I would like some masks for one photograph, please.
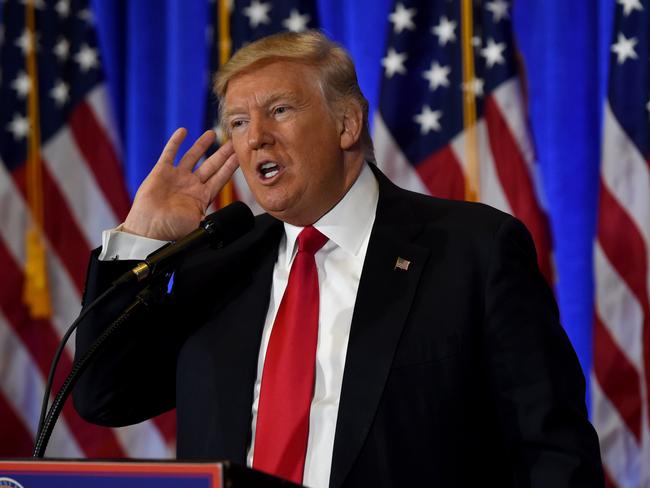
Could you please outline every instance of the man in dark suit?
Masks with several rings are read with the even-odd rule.
[[[274,35],[243,48],[218,74],[215,89],[221,100],[222,125],[232,139],[193,172],[196,163],[215,137],[206,132],[174,167],[173,161],[184,133],[177,130],[138,193],[123,228],[108,234],[90,264],[85,302],[96,297],[151,246],[178,238],[196,228],[209,203],[239,165],[254,196],[267,213],[256,218],[254,230],[226,249],[201,251],[187,257],[176,269],[174,288],[160,303],[132,319],[79,381],[74,403],[85,419],[105,425],[122,425],[140,421],[177,406],[179,459],[231,459],[313,486],[432,486],[595,487],[603,485],[597,437],[586,416],[583,375],[559,320],[553,296],[537,269],[534,246],[525,228],[516,219],[483,205],[441,200],[404,191],[391,184],[373,164],[366,105],[347,53],[318,33]],[[267,371],[270,362],[283,360],[306,347],[290,341],[276,354],[287,295],[307,293],[305,281],[289,293],[305,227],[325,236],[309,257],[317,272],[317,309],[297,299],[301,317],[316,313],[317,339],[309,364],[284,370],[296,385],[306,378],[310,389],[306,420],[294,424],[293,396],[290,383],[277,423],[289,422],[290,436],[272,426],[278,458],[266,464],[266,424],[260,423],[276,385]],[[77,352],[85,351],[119,309],[130,302],[137,284],[89,317],[77,333]]]

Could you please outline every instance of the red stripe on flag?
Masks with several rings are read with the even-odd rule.
[[[450,145],[448,145],[425,159],[415,166],[420,178],[433,196],[452,199],[461,200],[465,198],[465,180],[462,172],[460,163],[454,155]]]
[[[639,373],[634,366],[620,350],[597,314],[595,314],[594,333],[594,371],[604,393],[616,408],[628,429],[634,436],[639,443],[641,439],[641,418],[642,413],[641,394],[641,379]]]
[[[57,335],[51,323],[46,320],[36,320],[31,317],[22,301],[22,293],[24,277],[21,271],[7,251],[4,245],[0,245],[0,267],[3,271],[3,279],[12,286],[0,287],[0,303],[11,327],[27,349],[44,378],[48,375],[51,361],[59,342]],[[92,425],[81,419],[68,400],[62,413],[71,431],[86,454],[90,457],[124,457],[124,453],[113,432],[108,429]],[[56,392],[71,369],[72,361],[68,354],[64,353],[61,357],[53,391]]]
[[[0,423],[0,457],[30,457],[32,453],[34,444],[31,434],[25,426],[23,422],[15,413],[13,409],[6,400],[2,393],[0,393],[0,419],[3,419]]]
[[[98,184],[113,210],[117,219],[122,221],[126,218],[130,205],[130,200],[124,184],[124,175],[113,146],[102,127],[97,121],[92,109],[85,101],[75,107],[70,116],[68,123],[76,143],[84,159],[93,173]]]
[[[485,117],[491,150],[501,185],[515,216],[523,221],[530,231],[536,246],[538,255],[538,263],[541,271],[549,283],[553,283],[553,273],[550,256],[551,251],[550,232],[547,217],[537,201],[534,185],[526,163],[519,147],[493,97],[487,97],[485,108]]]
[[[618,273],[637,299],[643,311],[643,339],[642,337],[644,367],[646,372],[650,372],[650,304],[648,298],[647,278],[648,274],[648,259],[644,239],[634,222],[624,209],[618,202],[601,179],[600,186],[600,203],[598,227],[598,239],[604,252]],[[646,390],[650,392],[650,374],[645,374]]]
[[[70,211],[67,203],[57,184],[53,180],[46,166],[43,164],[43,182],[45,217],[44,230],[49,241],[71,277],[79,293],[84,289],[84,285],[87,263],[90,252],[90,247]],[[12,172],[15,184],[22,194],[26,197],[25,165],[21,165]]]
[[[605,253],[616,270],[631,290],[642,307],[645,317],[644,322],[647,322],[649,307],[646,281],[648,272],[646,251],[643,237],[626,211],[618,202],[601,179],[600,188],[600,208],[598,226],[598,238]]]
[[[174,409],[158,416],[153,419],[156,426],[165,440],[167,444],[174,443],[176,438],[176,410]]]
[[[617,484],[614,482],[605,466],[603,466],[603,470],[605,479],[605,488],[619,488]]]

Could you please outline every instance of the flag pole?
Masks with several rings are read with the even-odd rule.
[[[40,141],[39,94],[38,72],[36,54],[36,33],[34,0],[30,0],[25,3],[26,21],[26,28],[29,38],[29,48],[26,53],[27,72],[31,85],[28,95],[28,116],[30,125],[26,169],[26,187],[28,204],[33,217],[29,228],[26,233],[26,248],[25,281],[23,292],[23,299],[28,307],[33,318],[49,318],[51,314],[51,302],[48,283],[46,253],[42,230],[44,225],[43,180],[41,161]]]
[[[463,76],[463,116],[465,133],[466,157],[467,165],[465,177],[465,199],[471,201],[478,201],[480,197],[479,175],[480,171],[478,159],[478,136],[476,128],[476,122],[477,118],[475,84],[476,84],[474,55],[472,42],[473,34],[473,9],[472,0],[461,0],[461,23],[462,33],[461,37]]]

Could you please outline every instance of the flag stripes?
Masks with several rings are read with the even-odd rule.
[[[130,200],[123,181],[124,176],[121,170],[118,158],[113,145],[88,104],[82,101],[72,112],[68,124],[71,130],[76,145],[82,158],[94,175],[101,191],[96,194],[106,197],[115,216],[126,216],[130,207]]]
[[[546,278],[548,282],[552,282],[553,274],[550,257],[551,244],[550,239],[550,231],[545,214],[536,197],[537,192],[533,180],[530,167],[523,154],[522,147],[528,146],[527,142],[521,145],[514,137],[510,128],[514,125],[509,123],[505,116],[511,114],[502,111],[495,98],[489,97],[486,102],[485,116],[490,142],[490,148],[501,186],[507,198],[509,206],[513,213],[525,223],[531,233],[538,252],[538,262],[541,272]]]
[[[30,352],[33,361],[44,379],[49,372],[50,362],[53,357],[58,344],[59,338],[50,322],[44,319],[36,320],[31,318],[27,309],[22,302],[23,275],[20,269],[7,253],[5,247],[0,245],[0,265],[7,280],[12,283],[12,287],[3,287],[0,291],[0,303],[2,303],[2,310],[15,334]],[[84,450],[87,455],[94,457],[108,457],[123,456],[123,451],[111,431],[90,425],[81,420],[74,410],[70,402],[64,406],[62,413],[79,444],[84,446]],[[54,392],[60,387],[65,376],[72,366],[72,359],[68,352],[61,356],[60,367],[55,381]]]
[[[0,416],[0,443],[7,456],[31,456],[45,381],[58,342],[78,313],[90,250],[99,244],[102,230],[114,227],[126,217],[129,201],[119,160],[121,151],[109,111],[98,49],[88,1],[81,0],[66,14],[51,1],[35,7],[36,60],[38,64],[38,85],[25,74],[24,62],[28,55],[33,55],[34,46],[19,41],[23,33],[25,5],[18,0],[1,1],[4,41],[0,46],[2,73],[0,87],[0,203],[3,219],[0,231],[0,266],[4,272],[0,295]],[[56,457],[171,457],[174,451],[175,418],[173,413],[127,428],[109,429],[91,425],[82,420],[68,401],[55,428],[46,455]],[[34,128],[28,124],[26,97],[35,89],[39,91],[40,149],[43,187],[39,196],[44,202],[43,233],[53,310],[50,318],[35,320],[23,303],[22,291],[26,263],[25,230],[35,221],[26,199],[28,192],[25,166],[27,141]],[[55,380],[55,392],[71,368],[75,348],[72,342],[65,348]]]
[[[596,378],[592,374],[591,383],[592,387],[593,421],[598,428],[598,434],[601,445],[602,459],[605,469],[606,487],[611,488],[622,487],[629,488],[642,486],[640,482],[641,476],[641,454],[638,442],[634,438],[628,429],[621,429],[622,419],[619,414],[619,410],[614,406],[604,394]]]
[[[34,398],[34,393],[44,389],[43,379],[36,367],[31,356],[21,341],[13,332],[4,315],[0,312],[0,336],[3,346],[3,358],[7,358],[3,367],[2,380],[0,384],[0,400],[4,405],[0,409],[7,412],[8,418],[15,421],[10,423],[6,421],[7,439],[17,443],[6,456],[14,456],[23,452],[26,457],[32,451],[39,415],[40,398]],[[70,432],[66,421],[63,417],[55,429],[51,438],[50,451],[56,452],[65,457],[81,457],[83,453]],[[11,443],[3,443],[5,447]]]
[[[603,138],[600,173],[597,237],[594,247],[595,290],[594,331],[594,358],[591,382],[594,423],[599,435],[607,485],[616,488],[633,488],[650,486],[650,295],[650,28],[650,5],[647,0],[629,2],[617,1],[612,38],[608,92],[603,111]]]
[[[45,211],[44,231],[46,238],[50,241],[52,249],[61,260],[71,276],[78,292],[83,289],[86,264],[80,260],[79,256],[88,256],[90,249],[86,237],[77,224],[61,191],[52,178],[47,163],[42,170],[45,201],[44,203]],[[26,200],[26,184],[24,166],[19,166],[12,174],[16,188],[20,191],[22,198]]]

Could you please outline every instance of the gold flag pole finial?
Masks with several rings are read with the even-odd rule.
[[[26,28],[29,38],[29,43],[26,55],[27,70],[31,85],[28,96],[28,115],[30,127],[28,144],[26,170],[26,187],[28,204],[32,217],[32,221],[26,233],[26,251],[25,280],[23,292],[23,299],[33,318],[49,318],[52,314],[47,271],[47,262],[45,245],[43,236],[44,216],[42,167],[41,166],[39,105],[38,92],[38,76],[36,54],[36,37],[34,0],[30,0],[25,3],[26,21]]]
[[[472,0],[461,0],[462,54],[463,78],[463,116],[466,139],[465,143],[467,167],[465,178],[465,198],[470,201],[478,201],[480,197],[480,172],[478,156],[478,137],[476,123],[477,119],[476,98],[476,82],[474,55],[472,40],[473,36],[473,9]]]

